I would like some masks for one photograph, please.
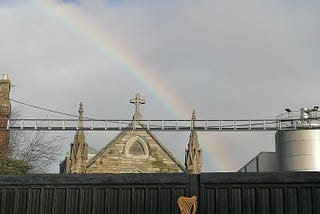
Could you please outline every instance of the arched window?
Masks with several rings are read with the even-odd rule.
[[[124,151],[125,155],[129,158],[147,158],[149,155],[149,150],[148,145],[144,139],[142,137],[138,136],[134,136],[127,141]]]
[[[143,147],[141,143],[137,141],[136,142],[135,141],[129,149],[129,154],[135,156],[140,156],[145,155],[145,152]]]

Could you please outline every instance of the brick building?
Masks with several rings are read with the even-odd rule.
[[[11,108],[10,99],[9,94],[10,96],[10,87],[11,89],[10,81],[7,74],[5,73],[0,81],[0,127],[7,127],[7,123],[9,118],[10,118],[11,112]],[[9,145],[10,137],[10,131],[8,130],[1,130],[0,133],[0,156],[2,157],[6,157],[10,156],[10,149]]]

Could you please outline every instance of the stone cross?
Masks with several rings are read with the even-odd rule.
[[[145,104],[146,102],[145,100],[140,98],[140,94],[138,92],[135,96],[135,98],[130,99],[130,103],[136,104],[135,105],[136,107],[134,116],[133,117],[134,120],[141,120],[142,116],[140,112],[140,106],[141,104]]]

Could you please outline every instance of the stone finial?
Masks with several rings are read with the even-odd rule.
[[[75,135],[75,137],[74,137],[76,142],[81,142],[82,144],[85,140],[85,138],[84,131],[81,129],[84,127],[83,122],[83,115],[84,111],[83,108],[83,104],[81,101],[79,105],[79,111],[78,109],[79,114],[78,121],[78,125],[77,129],[78,129]]]
[[[196,120],[196,114],[195,110],[193,110],[192,115],[192,120]]]
[[[134,116],[133,117],[134,120],[141,120],[142,118],[142,116],[140,112],[140,106],[141,104],[145,104],[146,102],[145,100],[140,98],[140,94],[138,92],[135,96],[135,98],[130,99],[130,103],[133,103],[135,106],[136,107]]]
[[[9,80],[7,72],[6,71],[3,75],[3,80]]]
[[[191,121],[192,121],[192,128],[196,127],[195,126],[196,116],[195,110],[193,110]]]
[[[83,104],[84,103],[80,102],[79,107],[79,112],[78,110],[79,114],[79,121],[78,128],[83,128],[83,111],[84,113],[83,108]]]

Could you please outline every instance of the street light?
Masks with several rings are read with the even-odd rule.
[[[291,109],[287,108],[284,110],[289,113],[290,111],[291,113]]]

